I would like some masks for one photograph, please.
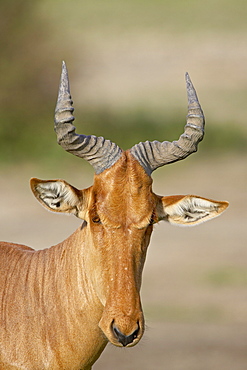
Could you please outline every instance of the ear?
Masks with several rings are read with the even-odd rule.
[[[195,225],[206,221],[210,219],[218,216],[228,207],[229,203],[224,201],[216,201],[204,198],[197,196],[189,195],[184,196],[174,196],[162,197],[163,215],[159,218],[169,221],[170,223],[187,226]]]
[[[63,180],[40,180],[33,177],[30,181],[31,190],[38,201],[46,208],[52,211],[59,212],[70,213],[75,215],[80,218],[82,218],[80,215],[83,203],[83,191],[80,191],[69,184]]]

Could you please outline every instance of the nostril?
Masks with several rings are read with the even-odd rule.
[[[138,323],[138,328],[132,333],[133,339],[133,340],[137,338],[139,331],[139,325]]]
[[[139,325],[138,323],[138,328],[131,334],[127,336],[120,331],[114,323],[112,325],[112,329],[114,334],[117,339],[124,347],[131,343],[137,338],[139,331]]]

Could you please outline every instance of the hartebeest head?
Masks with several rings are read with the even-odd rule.
[[[108,340],[119,346],[135,345],[140,339],[144,331],[144,322],[140,298],[141,277],[147,249],[154,224],[162,220],[185,226],[198,224],[217,216],[227,208],[228,203],[215,201],[192,195],[158,196],[152,192],[152,184],[151,173],[159,167],[185,158],[195,151],[204,134],[204,117],[194,88],[187,73],[186,77],[188,100],[188,115],[184,133],[175,142],[159,141],[140,143],[126,151],[122,151],[117,145],[102,137],[77,135],[72,124],[74,118],[67,71],[64,62],[55,115],[55,129],[59,144],[67,151],[88,161],[95,169],[94,183],[89,189],[78,190],[62,180],[53,181],[31,180],[31,187],[38,200],[47,208],[53,211],[71,213],[84,220],[83,229],[87,236],[87,242],[90,246],[90,252],[85,253],[85,259],[90,272],[87,276],[102,306],[102,314],[99,325]]]

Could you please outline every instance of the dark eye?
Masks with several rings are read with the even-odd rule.
[[[99,224],[101,222],[99,216],[94,216],[92,219],[93,223]]]

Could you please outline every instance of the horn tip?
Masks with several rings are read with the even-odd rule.
[[[62,61],[62,70],[68,71],[67,70],[67,69],[65,61]]]
[[[62,61],[62,77],[66,77],[67,80],[68,77],[68,72],[67,67],[65,61]]]
[[[186,82],[186,86],[188,98],[188,103],[191,104],[193,102],[197,102],[199,105],[199,102],[197,96],[196,91],[191,80],[188,72],[186,72],[185,77]]]
[[[190,76],[188,72],[185,73],[185,78],[186,82],[191,84],[191,80]]]
[[[66,64],[63,60],[62,62],[62,69],[60,81],[59,92],[59,98],[65,94],[69,94],[70,96],[70,89],[69,84],[68,71],[66,65]]]

